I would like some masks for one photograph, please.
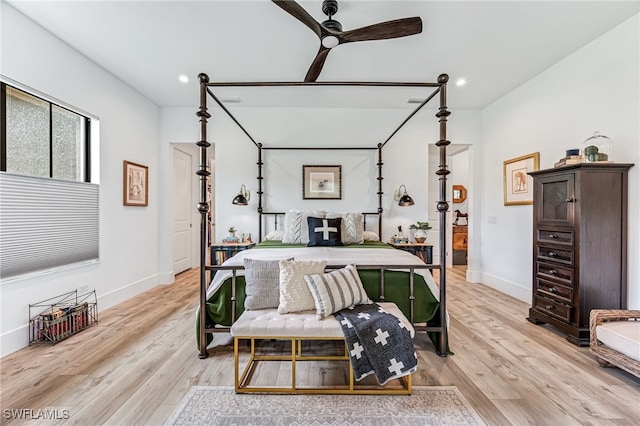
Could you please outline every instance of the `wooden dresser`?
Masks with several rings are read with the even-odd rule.
[[[589,345],[589,314],[592,309],[627,309],[627,210],[628,170],[634,164],[600,163],[585,163],[528,173],[534,178],[533,233],[533,268],[532,303],[527,320],[537,324],[546,323],[563,331],[570,342],[582,346]]]
[[[467,226],[454,225],[452,229],[453,229],[453,239],[452,243],[453,249],[453,265],[467,265],[467,260],[468,238]]]

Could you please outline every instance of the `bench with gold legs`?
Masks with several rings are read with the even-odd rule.
[[[285,393],[300,394],[304,393],[319,394],[325,393],[334,394],[412,394],[412,376],[407,375],[382,387],[376,383],[362,384],[355,381],[341,326],[333,316],[318,321],[314,312],[309,312],[279,315],[275,309],[264,310],[245,311],[231,328],[231,333],[234,338],[234,380],[236,393]],[[330,386],[316,387],[298,383],[297,363],[313,361],[342,361],[348,364],[348,383]],[[289,361],[291,366],[291,382],[289,386],[276,385],[252,385],[251,382],[257,372],[258,363],[265,361]],[[303,344],[307,341],[343,341],[344,349],[340,355],[330,354],[303,353]],[[282,340],[290,343],[290,352],[276,354],[259,352],[256,343],[261,340]],[[394,303],[379,303],[385,310],[401,319],[414,337],[414,328]],[[249,359],[240,373],[240,342],[249,341]]]

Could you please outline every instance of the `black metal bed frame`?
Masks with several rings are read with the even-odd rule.
[[[206,334],[222,330],[218,328],[207,328],[206,295],[208,286],[207,279],[207,271],[233,269],[232,281],[235,285],[236,270],[243,268],[214,266],[207,264],[207,217],[210,207],[207,198],[207,179],[211,173],[207,166],[207,148],[212,145],[207,139],[207,131],[208,119],[212,117],[207,108],[208,94],[236,124],[258,149],[258,189],[259,241],[263,236],[263,216],[273,215],[277,226],[277,217],[283,212],[263,212],[263,150],[355,150],[359,149],[372,150],[376,149],[378,153],[378,193],[378,206],[377,213],[365,213],[378,216],[378,235],[382,235],[382,165],[382,149],[409,120],[432,99],[439,94],[439,104],[438,111],[435,115],[439,122],[439,140],[435,143],[439,148],[439,167],[435,174],[439,177],[439,200],[437,204],[440,228],[439,234],[440,254],[440,265],[429,265],[433,268],[439,269],[439,315],[440,325],[436,327],[424,327],[424,331],[431,331],[439,333],[438,343],[436,349],[440,356],[447,357],[446,280],[446,213],[449,207],[446,197],[446,183],[449,172],[446,162],[447,146],[451,144],[447,139],[447,117],[451,114],[447,107],[447,83],[449,79],[448,74],[440,74],[436,83],[416,82],[211,82],[206,74],[202,73],[198,75],[200,86],[200,106],[196,114],[199,118],[200,126],[200,139],[196,144],[199,148],[199,167],[196,173],[199,177],[200,187],[198,209],[201,216],[200,225],[200,256],[199,359],[207,358]],[[358,147],[264,147],[253,138],[224,105],[212,91],[210,87],[266,87],[269,86],[281,87],[302,86],[359,86],[382,87],[423,87],[436,89],[426,97],[383,143],[379,143],[376,148]],[[413,267],[403,267],[410,270],[410,280],[413,284]],[[393,265],[379,266],[382,273]],[[411,307],[413,312],[413,293],[411,292]],[[235,288],[232,296],[235,309]],[[384,277],[380,283],[384,289]]]

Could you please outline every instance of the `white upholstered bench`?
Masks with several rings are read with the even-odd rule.
[[[412,382],[411,375],[403,377],[399,386],[388,384],[384,386],[364,386],[356,385],[346,346],[343,355],[302,355],[302,341],[329,340],[344,341],[344,336],[340,325],[333,315],[319,321],[313,311],[279,315],[276,309],[266,309],[262,310],[245,310],[231,328],[231,334],[234,339],[234,370],[235,392],[240,393],[268,393],[321,393],[344,394],[412,394]],[[346,361],[349,365],[349,384],[330,387],[308,387],[298,385],[296,381],[296,363],[300,361],[320,361],[323,360]],[[251,386],[250,381],[259,361],[291,361],[291,386]],[[256,353],[256,341],[264,339],[285,340],[291,342],[291,353],[279,355],[260,355]],[[378,302],[385,310],[399,318],[411,332],[411,338],[416,334],[414,328],[396,305],[388,302]],[[250,341],[250,357],[242,373],[239,372],[239,341]]]

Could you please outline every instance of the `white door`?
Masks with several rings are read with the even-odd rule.
[[[192,212],[193,204],[191,199],[192,193],[192,156],[189,154],[174,148],[173,153],[173,193],[172,197],[173,215],[173,251],[174,273],[177,274],[191,268],[192,260]]]

